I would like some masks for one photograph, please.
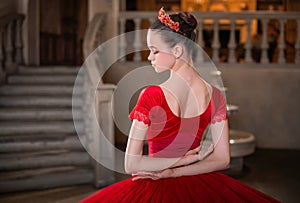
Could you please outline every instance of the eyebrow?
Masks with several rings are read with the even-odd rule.
[[[153,46],[149,46],[149,48],[157,49],[157,47]]]

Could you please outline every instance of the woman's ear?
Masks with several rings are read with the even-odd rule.
[[[183,47],[180,45],[175,45],[175,47],[173,49],[173,53],[175,56],[177,58],[181,57],[183,53]]]

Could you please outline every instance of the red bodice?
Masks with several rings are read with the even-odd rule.
[[[226,103],[222,93],[217,88],[213,87],[211,99],[205,111],[201,114],[197,116],[189,118],[183,118],[175,115],[170,108],[168,104],[163,91],[160,86],[150,86],[143,90],[139,97],[137,104],[132,111],[129,116],[132,119],[136,119],[150,126],[147,133],[148,141],[148,146],[149,156],[160,157],[176,157],[183,156],[188,150],[196,148],[200,144],[203,134],[209,123],[213,124],[216,122],[223,120],[227,118]]]

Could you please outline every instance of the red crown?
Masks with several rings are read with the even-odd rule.
[[[164,11],[163,7],[159,10],[158,14],[158,18],[160,21],[160,22],[177,32],[179,31],[179,22],[175,22],[172,20],[171,19],[169,15]]]

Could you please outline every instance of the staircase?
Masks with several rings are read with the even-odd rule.
[[[72,116],[72,100],[73,86],[77,73],[79,69],[74,67],[20,67],[18,74],[9,76],[7,80],[7,84],[0,87],[0,193],[60,187],[80,184],[93,183],[93,175],[90,158],[88,154],[81,145],[74,127],[73,119],[79,120],[82,118]],[[81,112],[82,102],[81,95],[74,95],[73,98],[74,111]],[[81,126],[75,126],[78,131],[84,131],[83,121]],[[80,113],[76,113],[73,115],[80,115]]]

